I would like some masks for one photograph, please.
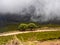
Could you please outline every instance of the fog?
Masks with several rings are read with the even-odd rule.
[[[49,20],[52,20],[56,18],[58,20],[60,20],[60,0],[0,0],[0,13],[13,13],[22,14],[31,13],[32,17],[31,15],[31,21],[38,22],[45,22]],[[24,12],[22,11],[25,10]],[[33,12],[30,11],[32,10]],[[30,7],[31,6],[33,7]],[[31,8],[32,8],[33,9],[31,9]],[[27,16],[27,18],[28,18],[28,17]]]
[[[27,1],[29,0],[0,0],[0,12],[6,13],[7,12],[14,13],[18,13],[25,7],[26,7],[31,4],[31,0]]]

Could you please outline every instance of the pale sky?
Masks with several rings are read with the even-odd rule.
[[[59,17],[60,20],[60,0],[0,0],[0,13],[8,13],[6,12],[13,13],[19,13],[19,12],[23,10],[21,9],[27,8],[27,13],[28,11],[29,13],[28,9],[30,8],[28,8],[30,5],[34,5],[35,9],[36,7],[35,15],[36,13],[36,17],[41,15],[44,16],[43,19],[43,21],[45,21],[49,19],[50,18],[51,19],[56,16]],[[41,20],[39,19],[41,18],[36,18],[33,16],[32,15],[31,19],[37,21]],[[23,12],[22,11],[22,13],[23,13]]]
[[[37,15],[40,14],[44,14],[49,15],[51,12],[60,14],[60,0],[0,0],[0,14],[1,12],[4,13],[8,12],[13,13],[19,13],[22,9],[26,8],[29,9],[27,8],[31,5],[34,5],[36,9],[36,13]],[[29,11],[27,11],[27,12],[28,12]]]
[[[30,5],[32,1],[33,0],[0,0],[0,12],[17,12],[23,8],[28,6],[26,5]]]

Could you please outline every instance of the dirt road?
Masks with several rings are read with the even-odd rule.
[[[52,31],[58,31],[56,30],[39,30],[35,31],[30,31],[18,32],[20,31],[15,32],[3,33],[0,34],[0,36],[5,36],[14,35],[24,33],[35,32],[41,32]]]

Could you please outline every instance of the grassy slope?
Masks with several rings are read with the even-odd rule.
[[[4,32],[15,31],[17,30],[18,24],[9,24],[4,27],[0,28],[0,32]]]
[[[13,39],[13,36],[4,36],[0,37],[0,45],[3,45],[8,42],[8,41]]]
[[[26,41],[31,40],[29,41],[33,40],[31,41],[37,40],[38,41],[51,40],[56,39],[60,39],[60,31],[52,32],[53,31],[49,32],[36,32],[32,33],[34,32],[28,33],[27,33],[23,34],[25,33],[17,35],[18,39],[23,40],[21,41]]]
[[[33,32],[20,34],[16,35],[17,38],[22,41],[40,41],[51,40],[56,39],[60,39],[60,31],[51,31],[49,32]],[[14,36],[4,36],[0,37],[0,45],[2,45],[6,43],[10,40],[14,38]]]
[[[15,24],[8,24],[4,27],[2,27],[0,28],[0,32],[7,32],[12,31],[16,31],[19,25],[19,23]],[[56,28],[60,27],[60,25],[52,24],[43,25],[39,24],[38,26],[41,26],[39,28],[43,27],[41,28],[46,27],[52,28]]]

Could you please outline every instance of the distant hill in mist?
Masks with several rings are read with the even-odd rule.
[[[8,14],[0,14],[0,26],[3,26],[7,24],[11,24],[24,22],[35,22],[31,20],[32,15],[27,15],[29,14],[23,15],[16,14],[12,14],[6,13]],[[57,20],[57,17],[53,18],[55,19],[49,20],[44,22],[38,21],[35,23],[46,24],[51,24],[49,23],[54,24],[60,24],[60,20]],[[40,18],[42,17],[37,17]]]

